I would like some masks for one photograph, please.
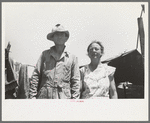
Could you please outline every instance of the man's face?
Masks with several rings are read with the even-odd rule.
[[[54,36],[53,39],[55,44],[59,44],[60,45],[65,44],[65,43],[67,40],[67,38],[64,32],[57,32],[52,36]]]

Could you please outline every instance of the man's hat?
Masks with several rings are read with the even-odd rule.
[[[50,32],[47,36],[48,41],[49,40],[52,40],[53,42],[53,35],[57,32],[64,32],[66,34],[67,38],[68,41],[69,35],[69,31],[64,29],[64,27],[60,24],[58,24],[56,25],[52,28],[51,34]]]

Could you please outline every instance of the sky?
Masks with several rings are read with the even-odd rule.
[[[148,17],[148,6],[147,2],[130,2],[122,3],[124,2],[110,3],[97,2],[83,3],[64,3],[51,3],[53,2],[45,3],[24,3],[14,2],[10,3],[8,2],[2,4],[2,29],[3,43],[4,49],[7,45],[9,41],[11,45],[11,56],[18,62],[24,64],[35,65],[42,51],[49,49],[49,48],[55,44],[51,41],[47,40],[47,35],[52,29],[56,24],[62,24],[65,28],[69,30],[70,36],[66,44],[66,50],[74,54],[78,57],[79,65],[82,65],[90,63],[90,59],[87,55],[87,47],[93,40],[97,40],[101,42],[104,46],[104,55],[101,60],[104,60],[121,54],[121,53],[135,49],[137,44],[137,39],[138,29],[137,18],[140,17],[141,11],[142,9],[141,4],[145,4],[145,13],[142,14],[144,25],[145,31],[147,31]]]

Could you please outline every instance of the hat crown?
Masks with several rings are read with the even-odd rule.
[[[55,25],[55,26],[52,30],[52,32],[61,31],[66,31],[62,25],[60,24],[59,24]]]

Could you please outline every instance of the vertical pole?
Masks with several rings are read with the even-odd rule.
[[[138,22],[139,32],[140,40],[141,52],[144,59],[144,51],[145,47],[144,46],[145,36],[144,32],[143,19],[142,18],[138,18]]]

